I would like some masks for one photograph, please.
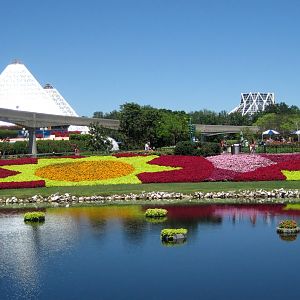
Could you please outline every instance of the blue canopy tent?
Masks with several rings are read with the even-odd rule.
[[[265,131],[262,133],[262,139],[263,141],[263,136],[266,135],[274,135],[272,134],[277,135],[280,133],[275,130],[270,129]]]

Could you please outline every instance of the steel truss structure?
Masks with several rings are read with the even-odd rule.
[[[242,114],[243,116],[246,115],[251,115],[258,112],[264,111],[266,107],[270,105],[275,104],[275,97],[274,93],[261,93],[257,92],[253,93],[249,92],[251,93],[241,93],[241,100],[239,106],[233,109],[230,113],[238,112]]]

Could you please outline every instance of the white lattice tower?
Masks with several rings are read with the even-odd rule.
[[[258,112],[263,111],[264,111],[266,107],[270,105],[275,104],[275,97],[274,93],[261,93],[258,92],[254,93],[241,93],[241,100],[240,105],[234,109],[229,113],[239,112],[243,115],[251,115]]]

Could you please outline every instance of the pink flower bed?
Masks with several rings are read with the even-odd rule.
[[[182,169],[171,171],[153,172],[149,172],[141,173],[137,175],[140,180],[144,183],[154,183],[187,182],[199,182],[204,180],[210,176],[214,168],[211,162],[202,157],[198,156],[180,156],[170,155],[168,156],[161,156],[150,161],[149,164],[153,164],[162,166],[181,167]]]
[[[277,163],[259,155],[251,155],[247,154],[235,155],[226,154],[224,155],[220,155],[208,157],[206,159],[210,161],[214,166],[216,168],[228,170],[236,172],[242,172],[242,173],[246,172],[253,171],[259,168],[269,166]]]
[[[33,164],[37,164],[37,158],[18,158],[20,159],[4,160],[0,160],[0,166],[16,165]]]
[[[43,180],[39,180],[37,181],[16,182],[1,182],[0,185],[0,189],[10,189],[27,188],[32,188],[45,187],[45,181]]]

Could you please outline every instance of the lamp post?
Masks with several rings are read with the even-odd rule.
[[[195,140],[195,131],[196,127],[194,123],[193,125],[192,122],[191,117],[190,117],[188,125],[190,138],[190,142],[193,143]]]

